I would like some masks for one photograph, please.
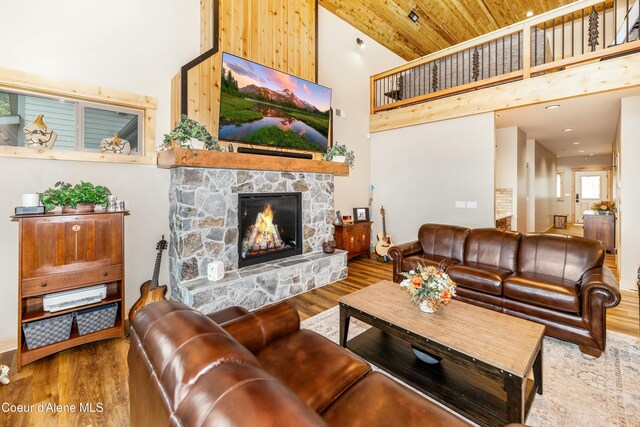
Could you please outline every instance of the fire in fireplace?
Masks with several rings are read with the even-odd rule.
[[[239,237],[238,242],[239,248],[239,267],[273,260],[302,253],[301,198],[301,193],[263,193],[259,194],[239,194]]]

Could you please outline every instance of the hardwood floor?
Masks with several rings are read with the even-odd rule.
[[[35,408],[33,413],[5,413],[0,410],[0,426],[129,426],[127,353],[129,345],[128,339],[115,339],[70,349],[24,367],[20,373],[15,372],[15,352],[0,354],[0,363],[9,365],[12,369],[10,386],[0,386],[0,404],[7,402],[11,404],[34,405],[45,403],[76,406],[76,413],[67,411],[38,413]],[[385,263],[372,259],[358,258],[349,263],[349,278],[293,297],[287,300],[297,308],[303,320],[336,305],[340,297],[376,282],[391,277],[391,263]],[[616,308],[608,311],[608,330],[639,336],[638,325],[638,297],[637,292],[623,292],[622,303]],[[79,403],[101,403],[104,407],[103,412],[79,413]]]

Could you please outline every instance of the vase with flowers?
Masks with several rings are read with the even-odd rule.
[[[406,278],[401,283],[412,297],[412,301],[418,305],[423,312],[431,313],[435,313],[439,308],[448,304],[456,294],[455,292],[456,284],[441,267],[425,266],[419,263],[412,271],[400,273]]]
[[[615,214],[616,210],[615,202],[607,201],[603,200],[594,204],[591,209],[597,212],[598,214],[611,215]]]

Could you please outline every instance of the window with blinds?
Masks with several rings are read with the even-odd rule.
[[[114,107],[103,105],[6,92],[0,91],[0,145],[11,146],[25,146],[25,140],[23,129],[41,115],[47,128],[56,132],[57,138],[52,150],[71,150],[93,152],[100,152],[103,141],[112,138],[116,135],[123,140],[128,141],[131,148],[131,155],[143,155],[142,132],[142,111]]]

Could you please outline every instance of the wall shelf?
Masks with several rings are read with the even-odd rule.
[[[193,150],[186,148],[173,148],[158,153],[158,167],[164,169],[179,167],[198,167],[228,169],[259,170],[294,172],[304,172],[332,174],[336,176],[349,176],[349,166],[344,163],[270,156],[239,153],[220,152],[205,150]]]

